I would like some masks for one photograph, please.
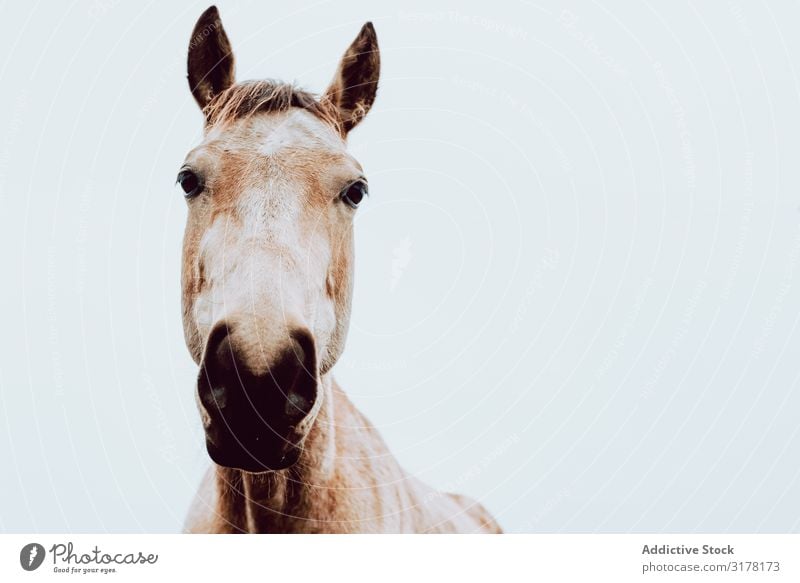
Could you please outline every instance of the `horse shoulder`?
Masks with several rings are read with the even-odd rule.
[[[336,385],[337,425],[352,429],[337,435],[338,459],[350,460],[338,468],[341,473],[335,491],[349,493],[349,500],[338,500],[338,505],[348,508],[346,514],[359,517],[356,532],[381,532],[502,533],[501,527],[480,503],[466,496],[437,491],[406,472],[393,455],[380,434],[365,415],[352,404]]]
[[[420,531],[426,533],[445,534],[449,533],[468,534],[502,534],[502,529],[485,507],[471,498],[458,494],[431,490],[426,496],[424,506],[427,510],[424,517],[425,522]]]
[[[499,524],[483,505],[470,497],[460,494],[446,493],[462,510],[463,516],[469,520],[468,530],[460,532],[468,532],[490,534],[502,534],[502,529]]]

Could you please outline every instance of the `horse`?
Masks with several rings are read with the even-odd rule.
[[[192,502],[183,530],[194,533],[500,533],[500,526],[481,504],[464,496],[436,491],[403,470],[373,426],[351,402],[333,378],[332,369],[342,353],[348,329],[353,285],[353,218],[369,189],[361,164],[347,151],[346,136],[368,114],[376,96],[380,67],[379,49],[373,24],[367,22],[342,57],[330,86],[320,97],[289,84],[268,80],[236,82],[233,52],[216,7],[212,6],[198,18],[188,48],[188,80],[190,89],[205,118],[202,142],[188,153],[177,177],[188,207],[182,251],[182,315],[186,345],[198,368],[195,397],[204,429],[207,452],[213,462]]]

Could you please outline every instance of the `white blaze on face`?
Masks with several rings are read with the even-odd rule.
[[[254,117],[227,129],[225,134],[213,130],[207,138],[209,149],[222,157],[209,177],[211,188],[217,183],[237,189],[232,192],[215,191],[211,194],[226,204],[217,208],[198,245],[198,259],[202,267],[202,288],[194,299],[193,312],[199,335],[206,339],[216,323],[233,319],[250,329],[250,337],[257,338],[260,350],[269,349],[265,344],[281,341],[285,327],[306,326],[314,336],[319,350],[323,351],[336,326],[336,311],[326,289],[332,258],[332,238],[349,232],[352,213],[336,198],[340,189],[362,172],[355,161],[346,153],[344,142],[325,124],[307,112],[296,109],[288,112]]]
[[[274,114],[269,133],[259,146],[259,153],[264,156],[274,156],[285,148],[296,149],[315,150],[319,152],[327,151],[332,154],[345,153],[344,142],[326,124],[308,112],[295,108],[283,114]]]

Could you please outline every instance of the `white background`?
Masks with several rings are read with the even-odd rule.
[[[800,5],[789,3],[714,2],[703,3],[407,2],[222,2],[221,14],[238,59],[239,79],[277,77],[321,92],[363,21],[374,21],[382,51],[382,78],[377,104],[349,141],[369,176],[371,195],[357,218],[356,292],[349,342],[335,375],[410,471],[434,485],[479,497],[508,531],[797,531],[800,524],[798,349],[800,90]],[[4,4],[0,59],[0,225],[3,274],[0,355],[0,527],[2,531],[176,532],[208,460],[194,403],[195,367],[184,348],[179,307],[180,240],[187,209],[174,180],[185,153],[199,141],[202,120],[185,81],[186,48],[196,18],[207,4],[96,1]]]

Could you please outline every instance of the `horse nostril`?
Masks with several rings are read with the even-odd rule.
[[[198,381],[198,387],[200,399],[206,407],[223,409],[229,405],[229,392],[238,381],[239,369],[230,339],[230,326],[225,322],[221,322],[214,327],[209,336]]]
[[[287,356],[291,366],[296,368],[293,381],[287,388],[286,395],[285,414],[290,417],[303,417],[311,411],[317,398],[317,372],[315,343],[313,337],[309,331],[304,329],[299,329],[291,332],[292,340],[291,352]]]

